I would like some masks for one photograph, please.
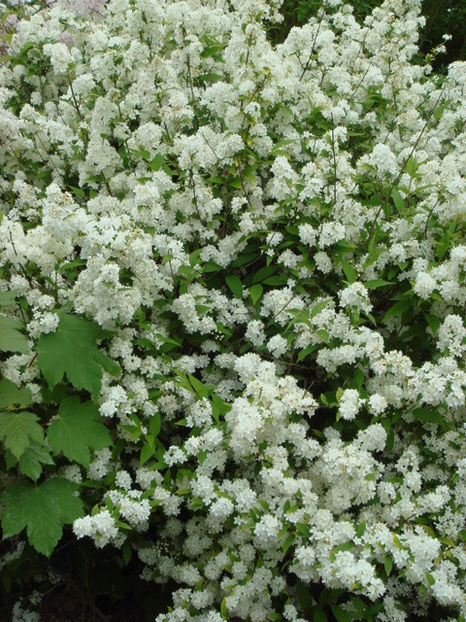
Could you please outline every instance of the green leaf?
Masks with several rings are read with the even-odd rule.
[[[436,316],[432,314],[425,314],[425,318],[427,323],[432,331],[433,335],[435,336],[441,324],[441,320]]]
[[[149,430],[154,439],[157,438],[160,432],[161,428],[161,417],[160,413],[157,412],[150,418],[149,423]]]
[[[0,316],[0,351],[16,352],[23,353],[23,354],[28,352],[28,338],[19,331],[23,328],[23,324],[19,319],[11,317]]]
[[[102,375],[102,366],[110,373],[116,373],[119,368],[114,361],[100,351],[96,345],[96,339],[108,337],[109,333],[96,324],[75,315],[61,313],[57,332],[41,335],[37,343],[38,359],[38,364],[51,390],[63,379],[65,373],[70,383],[76,388],[88,390],[93,396],[97,396],[100,390]]]
[[[441,426],[447,426],[447,422],[445,420],[437,411],[433,411],[426,408],[421,407],[414,410],[413,414],[415,418],[424,423],[433,423],[437,424]]]
[[[30,390],[25,387],[20,389],[12,382],[4,378],[0,382],[0,409],[5,409],[15,405],[22,405],[26,406],[32,404],[32,398]]]
[[[99,414],[97,406],[91,401],[81,403],[78,397],[70,397],[62,401],[59,410],[59,418],[51,423],[48,430],[47,439],[50,446],[55,454],[62,452],[70,461],[75,461],[88,468],[91,457],[91,450],[99,450],[109,446],[112,442],[108,429],[99,422]]]
[[[225,280],[227,285],[235,297],[240,299],[242,298],[243,286],[240,279],[236,276],[232,275],[228,275]]]
[[[299,580],[296,585],[296,596],[299,604],[304,611],[308,611],[312,609],[313,604],[313,600],[308,587],[303,581]]]
[[[155,445],[152,441],[152,444],[148,443],[147,443],[142,447],[140,455],[140,466],[141,466],[155,454]]]
[[[259,284],[254,284],[256,285],[252,285],[249,289],[249,295],[251,299],[253,305],[255,306],[260,299],[262,295],[263,291],[263,287]]]
[[[410,300],[400,300],[394,303],[388,310],[383,317],[382,322],[384,322],[391,318],[402,314],[411,307],[412,303]]]
[[[189,380],[198,398],[208,398],[209,395],[209,391],[207,387],[200,381],[192,375],[188,373]]]
[[[357,537],[360,538],[362,537],[366,529],[366,523],[367,522],[363,521],[361,523],[357,525],[355,530],[356,534]]]
[[[391,571],[393,567],[393,558],[389,555],[385,555],[384,562],[384,567],[387,577],[390,576]]]
[[[405,211],[406,207],[405,202],[398,190],[394,188],[391,194],[391,197],[396,208],[399,213],[401,214]]]
[[[43,440],[43,431],[41,427],[37,422],[38,418],[35,414],[24,411],[20,412],[0,412],[0,439],[2,439],[6,448],[10,450],[15,457],[19,459],[26,449],[29,446],[34,442],[41,444]]]
[[[0,292],[0,306],[9,306],[15,304],[16,293],[13,291],[3,291],[5,292]]]
[[[428,572],[426,572],[425,576],[428,583],[428,584],[432,586],[435,582],[435,577],[434,579],[433,575]]]
[[[4,539],[16,535],[26,528],[29,542],[37,551],[49,557],[62,535],[62,524],[70,524],[76,519],[83,515],[82,501],[74,495],[78,488],[76,484],[62,478],[50,478],[38,486],[28,483],[19,483],[10,487],[1,495],[0,500],[3,507],[0,512]]]
[[[393,285],[393,283],[382,279],[374,279],[364,282],[363,284],[366,289],[372,289],[389,286],[389,285]]]
[[[331,299],[327,297],[327,299],[321,301],[314,305],[310,314],[310,315],[311,320],[313,318],[318,314],[330,303]]]
[[[226,599],[225,596],[221,602],[220,609],[220,611],[222,618],[227,619],[228,616],[226,604]]]
[[[34,444],[26,448],[26,449],[19,459],[19,471],[21,473],[34,480],[34,481],[38,479],[42,472],[42,464],[49,464],[47,465],[55,464],[50,454],[44,446]]]
[[[313,618],[313,622],[328,622],[328,618],[327,615],[323,609],[318,608],[314,611]]]
[[[295,543],[296,537],[295,535],[291,534],[285,540],[282,546],[283,553],[285,553],[286,554],[290,547]]]
[[[341,607],[337,605],[331,604],[330,607],[333,614],[337,622],[351,622],[351,618],[350,614],[343,609]]]
[[[341,265],[344,273],[349,283],[351,284],[357,281],[358,275],[358,273],[348,261],[341,259],[340,262]]]
[[[279,269],[279,265],[268,265],[270,266],[265,266],[259,269],[254,275],[252,281],[254,284],[258,283],[263,280],[272,275]]]

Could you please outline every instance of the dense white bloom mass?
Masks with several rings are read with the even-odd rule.
[[[36,362],[38,339],[60,332],[59,310],[94,322],[97,349],[118,364],[119,373],[95,353],[103,381],[91,399],[114,444],[105,448],[95,439],[93,456],[77,461],[60,454],[61,474],[79,488],[87,513],[73,523],[76,538],[91,537],[96,545],[136,550],[144,579],[173,586],[172,606],[158,613],[157,622],[202,622],[324,619],[329,604],[336,617],[385,621],[461,619],[466,614],[464,532],[465,507],[466,273],[466,62],[453,63],[445,76],[436,76],[428,62],[416,64],[421,0],[386,0],[360,25],[342,0],[325,0],[306,26],[292,29],[284,42],[273,46],[267,37],[269,26],[280,19],[280,0],[59,0],[24,9],[0,66],[0,290],[0,318],[23,331],[24,347],[1,353],[0,376],[30,390],[33,408],[44,418],[68,386],[73,393],[86,389],[66,374],[54,392]]]

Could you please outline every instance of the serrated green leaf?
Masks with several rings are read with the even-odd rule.
[[[37,422],[38,418],[35,414],[25,411],[20,412],[0,412],[0,439],[3,440],[5,447],[10,450],[15,457],[19,459],[26,449],[29,446],[34,442],[41,444],[43,440],[43,431],[41,427]]]
[[[49,464],[47,465],[55,464],[50,454],[46,448],[38,444],[34,444],[26,448],[26,449],[19,459],[19,472],[35,481],[39,478],[42,472],[42,464]]]
[[[59,418],[50,424],[47,435],[47,440],[55,455],[61,452],[71,461],[75,461],[88,468],[91,457],[91,450],[97,451],[111,445],[111,439],[108,429],[99,422],[99,414],[97,406],[91,401],[81,403],[78,397],[70,397],[62,401],[59,410]]]
[[[20,320],[12,317],[0,316],[0,351],[7,352],[28,353],[28,338],[19,331],[25,326]]]
[[[77,518],[83,515],[82,501],[74,495],[77,489],[77,485],[67,480],[60,478],[50,478],[38,486],[28,483],[19,483],[8,488],[0,497],[2,508],[0,513],[3,533],[3,539],[16,535],[26,528],[29,542],[39,553],[50,556],[61,537],[63,524],[70,524]]]
[[[70,382],[75,388],[88,390],[93,396],[97,396],[100,390],[103,366],[110,373],[116,372],[117,364],[99,350],[96,344],[97,339],[109,336],[109,333],[94,323],[77,316],[60,312],[60,318],[57,332],[41,335],[37,343],[38,359],[38,365],[51,389],[62,380],[65,374]]]
[[[0,292],[0,306],[9,306],[15,304],[16,293],[13,291],[3,291],[5,292]]]
[[[26,406],[32,404],[32,396],[30,390],[25,387],[20,389],[12,382],[4,378],[0,382],[0,409],[5,409],[15,405],[21,405]]]
[[[390,576],[391,571],[393,567],[393,558],[389,555],[385,555],[384,562],[384,567],[387,577]]]
[[[228,275],[225,280],[227,285],[233,294],[236,298],[241,299],[243,291],[243,286],[240,279],[234,275]]]

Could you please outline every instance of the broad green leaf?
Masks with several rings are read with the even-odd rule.
[[[32,398],[30,390],[25,387],[20,389],[12,382],[4,378],[0,382],[0,409],[5,409],[15,405],[22,405],[26,406],[32,404]]]
[[[77,485],[67,480],[59,478],[50,478],[38,486],[28,483],[18,483],[8,488],[0,497],[2,508],[0,512],[4,539],[16,535],[26,528],[29,542],[39,553],[50,556],[61,537],[63,524],[70,524],[76,519],[83,515],[82,501],[74,495],[77,489]]]
[[[43,431],[41,427],[37,422],[38,418],[35,414],[26,411],[18,412],[9,412],[0,412],[0,439],[3,440],[5,447],[10,450],[15,457],[19,459],[26,449],[29,446],[34,442],[41,444],[43,440]]]
[[[0,351],[16,352],[23,353],[23,354],[28,352],[28,338],[20,332],[24,325],[19,319],[11,317],[0,316]]]
[[[155,454],[155,447],[154,443],[150,444],[151,443],[147,443],[142,447],[140,455],[140,466],[141,466]]]
[[[384,567],[387,577],[390,576],[392,568],[393,568],[393,558],[389,555],[385,555],[384,562]]]
[[[279,265],[268,265],[270,266],[265,266],[259,269],[254,275],[252,281],[255,284],[260,282],[269,277],[279,270]]]
[[[34,444],[26,448],[26,449],[19,459],[19,472],[36,481],[39,478],[42,472],[42,465],[47,464],[49,465],[54,464],[52,457],[46,448],[38,444]]]
[[[77,316],[60,312],[59,326],[56,332],[41,335],[37,343],[38,359],[38,364],[51,390],[63,379],[65,373],[70,383],[76,388],[88,390],[93,396],[97,396],[100,390],[102,375],[102,367],[112,374],[118,374],[119,366],[99,350],[96,344],[97,339],[109,336],[109,333],[94,323]]]
[[[249,289],[249,295],[251,299],[253,305],[255,306],[260,299],[262,295],[263,291],[263,287],[259,284],[254,284],[256,285],[252,285]]]
[[[55,455],[61,452],[71,461],[75,461],[87,468],[91,458],[91,450],[99,450],[109,446],[112,442],[108,429],[99,422],[99,414],[97,406],[91,401],[81,403],[77,397],[69,397],[62,402],[59,409],[59,418],[51,423],[48,430],[47,439]]]
[[[0,306],[9,306],[15,304],[15,300],[16,294],[14,291],[3,291],[5,292],[0,292]]]
[[[234,275],[230,275],[225,278],[226,283],[231,291],[235,297],[240,299],[242,298],[243,286],[240,279]]]

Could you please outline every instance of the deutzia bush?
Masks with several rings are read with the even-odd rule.
[[[134,556],[146,581],[171,586],[172,603],[156,622],[379,620],[465,620],[465,323],[466,63],[453,62],[446,76],[433,75],[428,61],[417,57],[420,0],[386,0],[361,26],[341,0],[326,0],[317,16],[273,47],[266,30],[280,19],[280,0],[79,0],[26,8],[4,38],[5,54],[0,70],[0,351],[0,438],[3,444],[1,515],[4,538],[21,533],[39,552],[50,556],[68,523],[77,538],[92,538],[97,548],[119,549],[124,563]]]

